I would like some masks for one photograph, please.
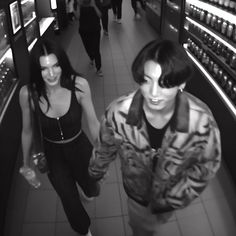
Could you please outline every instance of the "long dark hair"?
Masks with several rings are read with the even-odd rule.
[[[50,54],[54,54],[57,57],[59,66],[61,67],[62,71],[60,82],[60,85],[65,88],[70,89],[70,90],[75,89],[75,84],[72,82],[75,81],[71,78],[76,75],[81,76],[81,74],[75,71],[72,67],[68,57],[64,50],[59,45],[52,41],[48,39],[39,39],[34,46],[30,54],[30,78],[29,85],[30,89],[34,89],[37,93],[39,98],[42,96],[47,101],[48,107],[49,109],[50,105],[50,104],[46,91],[45,83],[42,77],[41,72],[41,66],[39,60],[41,56],[46,56]]]
[[[149,60],[156,62],[160,65],[162,69],[162,73],[159,82],[160,87],[167,88],[178,86],[191,78],[193,67],[192,63],[184,49],[181,45],[172,41],[168,40],[154,40],[145,45],[138,54],[134,60],[132,67],[132,72],[134,80],[139,84],[142,84],[144,81],[144,64]]]

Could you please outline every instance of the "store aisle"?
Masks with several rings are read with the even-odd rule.
[[[130,70],[133,59],[142,46],[152,39],[158,37],[155,32],[147,23],[145,19],[137,21],[133,19],[133,12],[129,1],[123,1],[123,13],[122,24],[117,24],[111,21],[112,17],[112,13],[110,10],[109,37],[102,35],[101,43],[102,65],[104,76],[103,78],[96,76],[95,71],[89,64],[89,59],[85,52],[78,33],[76,21],[67,31],[56,37],[56,40],[66,48],[73,65],[78,71],[83,73],[88,80],[90,84],[93,96],[94,105],[99,118],[100,118],[105,108],[113,99],[134,89],[136,86],[132,79]],[[41,175],[42,187],[37,190],[29,187],[20,175],[16,171],[11,195],[8,213],[8,218],[5,236],[73,236],[78,235],[73,232],[68,223],[59,199],[45,176]],[[162,236],[232,236],[236,235],[236,222],[235,218],[236,206],[236,196],[231,181],[223,167],[222,167],[217,177],[204,192],[200,198],[195,201],[186,209],[177,211],[167,224],[162,226]],[[95,201],[85,205],[92,219],[92,223],[91,230],[94,236],[131,236],[131,232],[128,224],[126,197],[122,184],[118,159],[110,167],[109,172],[109,176],[102,187],[101,194]]]

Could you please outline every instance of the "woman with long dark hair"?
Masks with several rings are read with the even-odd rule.
[[[30,118],[31,107],[36,113],[34,105],[29,98],[29,91],[35,91],[38,98],[39,111],[37,115],[40,117],[44,142],[44,147],[49,169],[48,178],[59,196],[71,227],[77,232],[83,235],[92,235],[89,229],[90,223],[90,219],[81,202],[80,196],[76,184],[78,183],[83,193],[88,197],[93,197],[98,195],[99,191],[99,186],[88,176],[88,165],[92,150],[92,145],[82,129],[81,124],[82,113],[84,112],[88,125],[91,136],[92,142],[95,142],[98,133],[99,125],[94,109],[88,82],[78,73],[73,69],[67,56],[63,49],[56,44],[48,40],[39,40],[36,44],[31,52],[30,58],[31,64],[30,71],[31,71],[29,84],[22,87],[19,96],[22,112],[23,124],[22,133],[23,169],[30,168],[30,151],[32,143],[32,126]]]

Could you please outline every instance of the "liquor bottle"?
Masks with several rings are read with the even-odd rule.
[[[228,75],[225,73],[223,73],[223,76],[221,78],[221,85],[223,88],[226,84],[228,80]]]
[[[216,53],[217,48],[218,44],[218,41],[214,39],[212,45],[212,50]]]
[[[230,0],[229,4],[229,8],[230,12],[234,12],[236,2],[234,1],[236,0]]]
[[[219,68],[218,64],[214,63],[213,68],[213,69],[212,73],[214,78],[216,78],[218,74],[219,70]]]
[[[215,15],[213,15],[211,19],[210,26],[214,29],[217,22],[217,16]]]
[[[223,70],[221,69],[219,69],[216,79],[219,80],[217,81],[221,83],[223,75]]]
[[[203,10],[201,10],[200,13],[200,21],[204,22],[205,20],[206,14],[207,16],[207,11]]]
[[[217,55],[221,55],[222,49],[222,44],[219,42],[218,41],[216,48],[215,52],[216,52]]]
[[[219,32],[221,32],[221,30],[223,19],[219,17],[218,16],[217,21],[215,27],[215,29]]]
[[[236,103],[236,85],[235,83],[232,87],[230,96],[233,101],[234,99]]]
[[[224,36],[225,35],[227,31],[228,21],[224,20],[223,21],[221,27],[221,32]]]
[[[236,70],[236,53],[235,53],[233,54],[232,55],[230,61],[230,66],[232,69]]]
[[[202,37],[203,35],[203,43],[206,44],[207,44],[208,38],[208,36],[209,38],[208,33],[204,32],[206,33],[203,33]]]
[[[234,31],[233,29],[232,39],[235,44],[236,42],[236,25],[234,25]]]
[[[223,4],[224,9],[229,10],[229,4],[230,0],[224,0],[224,6]]]
[[[227,93],[230,94],[232,89],[233,84],[232,80],[228,79],[228,80],[225,86],[226,90]]]
[[[232,35],[233,35],[234,25],[231,23],[228,24],[228,25],[226,34],[227,38],[231,39]]]
[[[207,44],[207,46],[211,48],[214,40],[215,39],[211,36],[209,36]]]
[[[193,11],[194,7],[191,3],[189,9],[189,10],[188,14],[189,12],[189,16],[193,16]]]
[[[206,16],[206,24],[209,25],[210,25],[211,19],[213,15],[212,13],[208,12]]]
[[[227,49],[225,57],[225,61],[229,66],[230,64],[233,53],[230,49]]]
[[[218,5],[222,8],[223,8],[224,2],[224,0],[219,0],[218,3]]]
[[[211,74],[213,71],[214,65],[214,61],[210,59],[208,64],[207,67],[208,70]]]

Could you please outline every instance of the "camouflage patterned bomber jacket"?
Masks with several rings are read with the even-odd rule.
[[[121,169],[124,188],[128,196],[142,205],[151,207],[153,213],[173,209],[177,209],[186,206],[202,192],[207,185],[210,179],[214,177],[220,166],[221,158],[221,151],[220,134],[216,123],[207,105],[192,95],[186,92],[179,92],[176,99],[176,107],[173,116],[165,133],[161,147],[157,151],[151,148],[147,131],[146,124],[143,117],[143,98],[141,92],[138,90],[128,95],[121,97],[114,101],[107,109],[103,117],[100,130],[99,139],[90,162],[89,171],[90,175],[96,179],[101,179],[107,171],[110,162],[111,162],[119,155],[121,162]],[[152,161],[156,158],[157,162]],[[156,163],[155,167],[152,163]]]

